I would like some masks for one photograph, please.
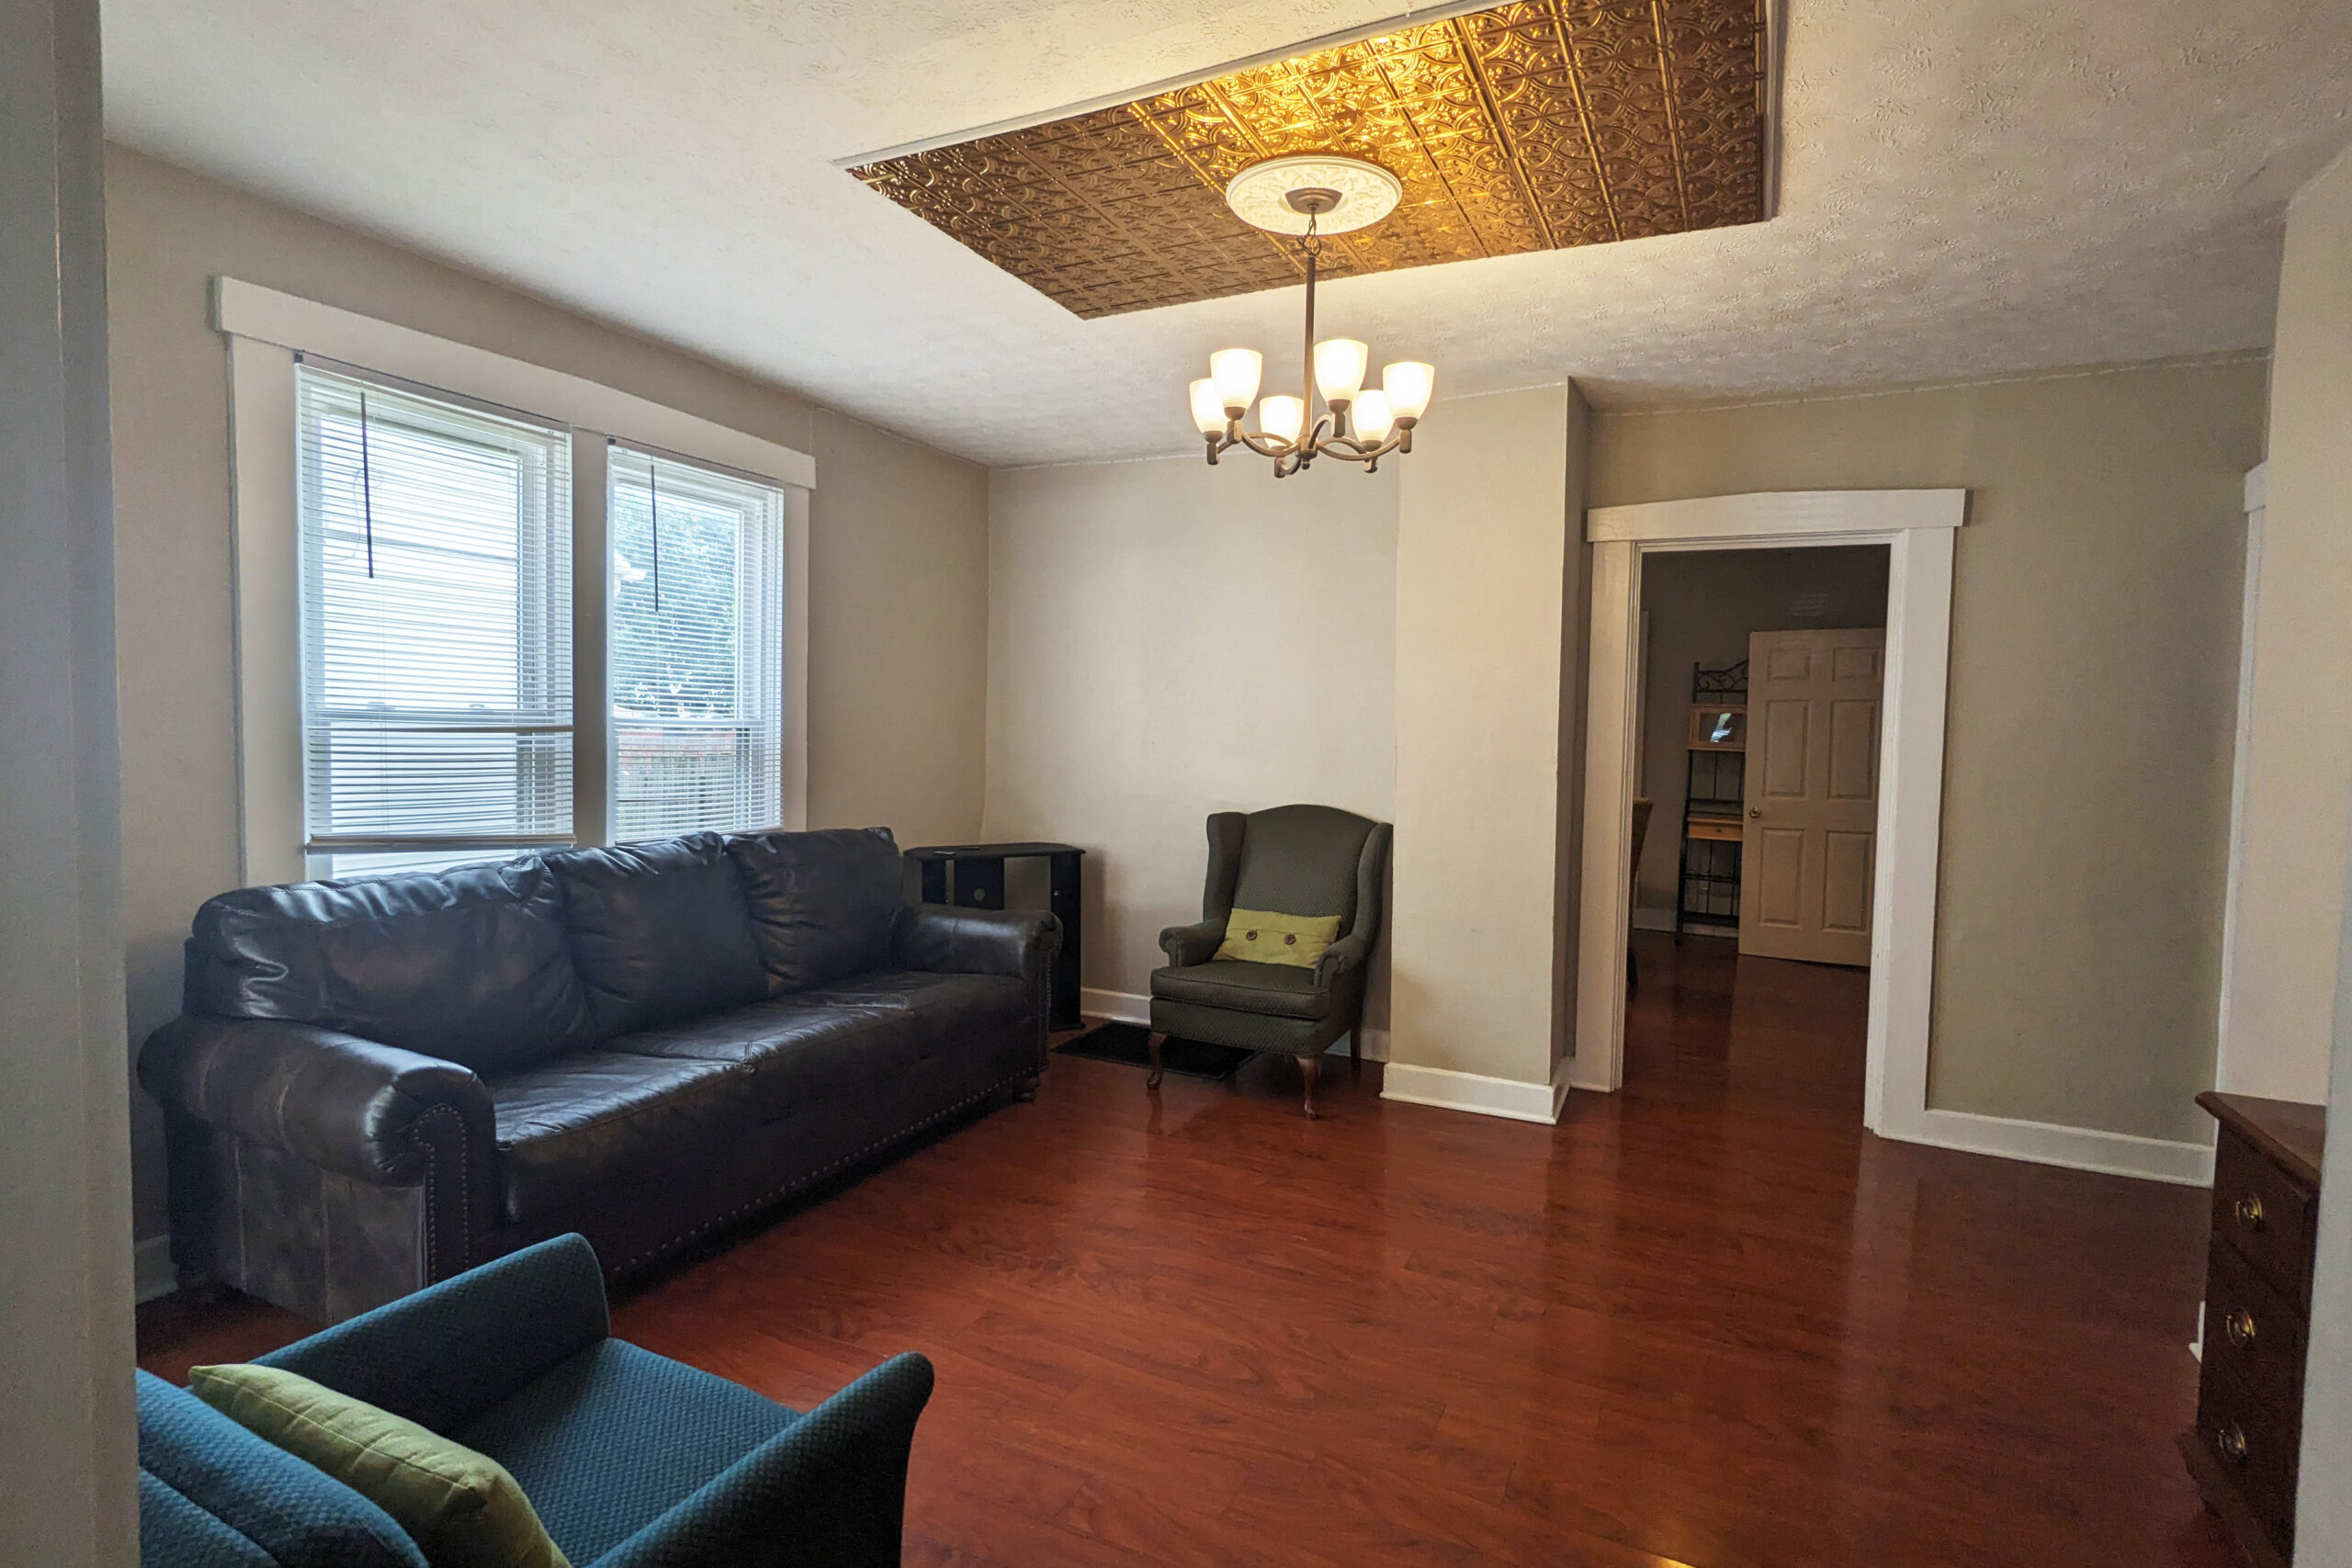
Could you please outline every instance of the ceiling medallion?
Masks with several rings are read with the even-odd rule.
[[[1261,231],[1302,237],[1313,222],[1324,234],[1354,231],[1387,217],[1402,199],[1403,183],[1385,167],[1354,157],[1306,154],[1273,157],[1249,165],[1235,175],[1226,186],[1226,201],[1236,215]],[[1309,208],[1292,199],[1304,191],[1328,192],[1329,203]]]
[[[1210,355],[1210,376],[1190,383],[1190,404],[1211,465],[1236,445],[1273,460],[1275,478],[1288,477],[1325,456],[1362,464],[1368,474],[1388,452],[1410,453],[1413,429],[1426,411],[1433,387],[1434,367],[1423,362],[1396,362],[1385,366],[1380,388],[1363,387],[1370,353],[1358,339],[1315,339],[1316,287],[1323,234],[1358,231],[1384,218],[1397,206],[1403,185],[1382,165],[1339,154],[1317,153],[1275,157],[1241,169],[1227,184],[1227,198],[1236,214],[1258,229],[1296,238],[1306,283],[1301,395],[1272,394],[1258,402],[1258,432],[1242,428],[1263,376],[1263,355],[1253,349],[1227,348]],[[1312,418],[1318,391],[1329,417]]]

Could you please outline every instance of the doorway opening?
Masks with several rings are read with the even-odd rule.
[[[1644,571],[1668,555],[1883,546],[1886,595],[1878,713],[1867,867],[1853,864],[1854,844],[1843,846],[1849,906],[1859,871],[1868,970],[1863,1123],[1886,1135],[1920,1139],[1927,1129],[1927,1079],[1954,532],[1965,518],[1965,491],[1867,491],[1766,493],[1597,509],[1587,514],[1587,536],[1593,546],[1585,802],[1575,1050],[1570,1084],[1611,1092],[1623,1083],[1629,948],[1635,904],[1632,836],[1644,735],[1641,614]],[[1742,889],[1767,900],[1760,878],[1782,876],[1777,894],[1802,887],[1810,863],[1818,891],[1828,874],[1825,834],[1851,829],[1792,824],[1770,863],[1743,844]]]
[[[1863,1086],[1879,729],[1883,697],[1889,547],[1871,544],[1809,548],[1726,548],[1659,554],[1646,564],[1641,583],[1625,1081],[1791,1077],[1829,1106],[1858,1107]]]

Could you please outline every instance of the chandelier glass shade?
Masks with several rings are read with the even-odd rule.
[[[1295,237],[1305,267],[1306,299],[1301,392],[1259,397],[1264,368],[1263,355],[1247,348],[1226,348],[1210,355],[1210,375],[1189,385],[1190,409],[1212,465],[1237,445],[1274,461],[1276,478],[1286,477],[1328,456],[1360,464],[1369,472],[1390,452],[1410,453],[1413,430],[1427,411],[1433,389],[1434,367],[1424,362],[1401,360],[1383,367],[1381,386],[1365,388],[1370,349],[1359,339],[1315,337],[1316,290],[1322,235],[1362,228],[1392,211],[1403,190],[1396,176],[1374,164],[1336,155],[1303,155],[1267,160],[1241,171],[1227,186],[1227,201],[1238,216],[1267,231]],[[1257,405],[1257,430],[1244,426],[1253,402]],[[1314,415],[1318,395],[1326,416]]]

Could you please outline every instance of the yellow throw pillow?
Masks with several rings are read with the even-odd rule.
[[[1274,912],[1234,908],[1230,914],[1225,937],[1214,958],[1312,967],[1338,935],[1340,916],[1298,916]]]
[[[571,1568],[522,1491],[506,1470],[491,1459],[418,1425],[288,1371],[248,1364],[197,1366],[190,1372],[191,1392],[241,1425],[350,1486],[380,1506],[413,1537],[435,1568]]]

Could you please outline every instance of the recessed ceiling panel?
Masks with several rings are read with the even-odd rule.
[[[1223,187],[1242,168],[1267,156],[1339,151],[1385,164],[1406,187],[1398,210],[1375,227],[1328,241],[1320,265],[1327,275],[1377,271],[1754,222],[1762,218],[1764,38],[1758,0],[1532,0],[1419,25],[1054,121],[860,165],[856,176],[1082,317],[1091,318],[1290,285],[1303,275],[1293,246],[1246,225],[1226,208]]]

